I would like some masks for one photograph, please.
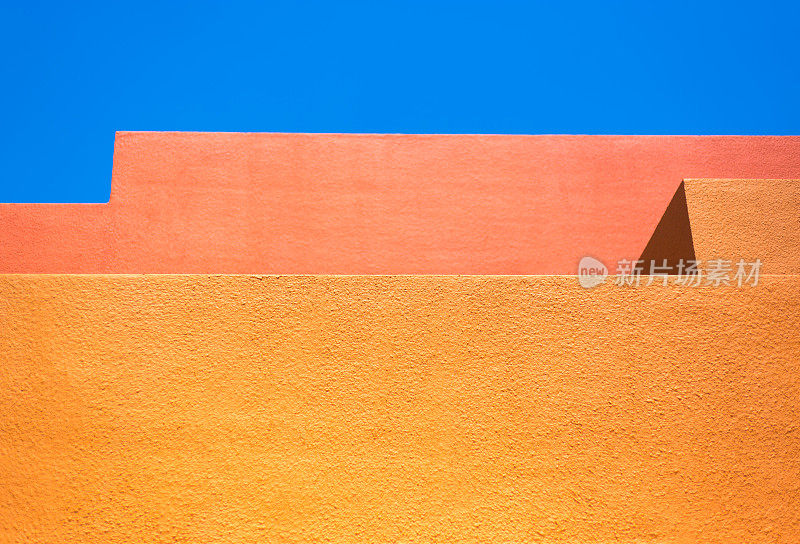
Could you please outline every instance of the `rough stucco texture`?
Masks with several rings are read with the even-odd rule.
[[[772,274],[800,274],[800,180],[713,180],[686,180],[685,187],[690,225],[697,259],[704,261],[715,259],[754,261],[759,258],[763,264],[763,271]]]
[[[0,204],[0,273],[187,273],[370,274],[575,274],[581,257],[591,255],[612,266],[620,259],[637,259],[683,178],[800,178],[800,137],[718,136],[578,136],[117,133],[110,203],[90,205],[40,205]]]
[[[508,542],[797,543],[800,539],[800,277],[764,276],[756,288],[617,287],[609,284],[583,291],[574,277],[0,276],[0,542]]]

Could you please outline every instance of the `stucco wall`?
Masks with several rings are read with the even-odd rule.
[[[0,276],[0,541],[9,542],[659,542],[800,542],[800,277],[769,276],[748,288],[600,287],[585,291],[570,277]]]
[[[574,274],[580,258],[589,254],[611,265],[621,259],[637,259],[683,178],[800,178],[800,137],[719,136],[395,135],[183,133],[117,133],[110,203],[103,205],[36,205],[0,204],[0,273],[160,273],[449,274]]]
[[[731,259],[762,260],[764,272],[775,274],[800,274],[800,180],[750,180],[710,179],[706,180],[687,180],[685,186],[689,220],[697,259],[705,261],[717,258]]]

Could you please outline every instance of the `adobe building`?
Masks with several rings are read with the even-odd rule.
[[[798,542],[800,534],[800,137],[372,135],[118,133],[110,199],[106,204],[0,204],[0,541],[19,542],[694,542]],[[587,257],[609,271],[582,279],[578,264]],[[645,263],[668,264],[670,272],[655,276]],[[703,263],[694,275],[677,265]]]

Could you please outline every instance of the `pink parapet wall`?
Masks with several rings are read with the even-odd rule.
[[[639,257],[683,178],[800,178],[800,137],[704,136],[562,136],[278,134],[238,133],[117,133],[110,203],[85,205],[0,204],[0,273],[264,273],[287,274],[575,274],[580,258],[589,254],[612,266],[619,260]]]

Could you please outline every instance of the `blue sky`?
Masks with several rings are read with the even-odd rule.
[[[2,126],[0,153],[4,164],[0,202],[103,202],[109,196],[114,130],[260,131],[275,132],[721,134],[800,134],[800,5],[796,2],[457,2],[375,1],[355,2],[5,2],[0,11]]]

